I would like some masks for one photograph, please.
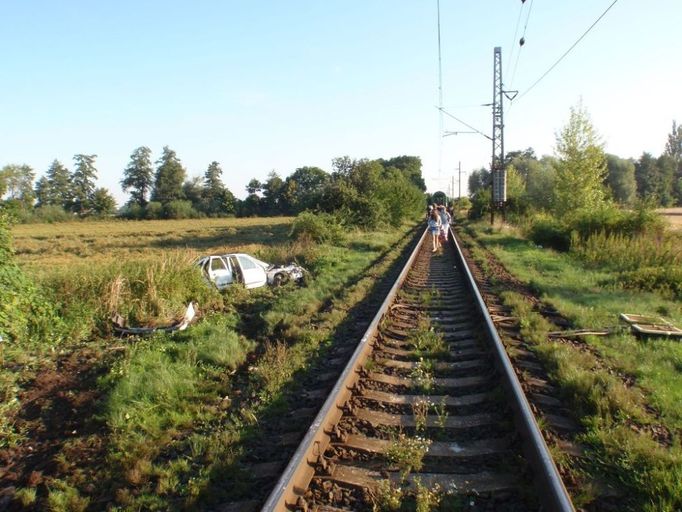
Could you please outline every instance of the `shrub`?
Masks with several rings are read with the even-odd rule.
[[[150,201],[145,208],[145,218],[153,220],[162,218],[163,212],[163,207],[162,203],[155,201]]]
[[[527,236],[536,244],[543,247],[549,247],[561,251],[568,251],[571,244],[571,232],[563,223],[552,217],[544,216],[538,216],[531,224]]]
[[[682,267],[673,265],[665,267],[645,267],[633,271],[621,273],[620,280],[622,286],[647,291],[659,291],[672,294],[675,299],[682,300]]]
[[[144,207],[136,203],[129,203],[123,207],[120,211],[119,216],[123,218],[135,220],[139,220],[145,218],[146,214],[146,211]]]
[[[15,262],[8,225],[8,218],[0,211],[0,289],[2,293],[2,299],[0,303],[0,336],[3,340],[13,342],[24,342],[33,341],[37,342],[50,341],[58,339],[61,322],[57,316],[53,305],[44,299],[44,295],[22,271]]]
[[[589,210],[579,210],[566,217],[567,225],[583,240],[596,233],[617,234],[628,236],[634,236],[645,233],[654,234],[661,234],[663,230],[663,223],[661,217],[654,211],[643,206],[633,211],[622,210],[611,204],[605,204]]]
[[[451,205],[454,210],[465,210],[463,211],[469,210],[472,206],[472,202],[468,197],[464,196],[464,197],[457,198],[453,200]]]
[[[574,233],[571,250],[586,262],[597,265],[605,265],[618,270],[633,270],[643,267],[662,267],[673,266],[682,264],[682,248],[674,237],[670,235],[665,235],[660,237],[647,235],[630,236],[616,233],[612,234],[600,232],[583,239]]]
[[[54,205],[46,205],[33,209],[24,209],[16,210],[15,215],[16,220],[22,224],[37,223],[44,223],[65,222],[72,221],[77,218],[74,214],[66,211],[60,206]]]
[[[339,243],[343,238],[343,230],[338,220],[334,215],[326,213],[321,213],[303,212],[297,216],[293,223],[289,236],[298,240],[305,238],[309,238],[315,241],[320,242]]]
[[[471,200],[472,204],[468,214],[470,219],[478,219],[483,217],[490,212],[491,202],[491,193],[490,188],[484,188],[479,190],[473,195]]]
[[[163,205],[163,218],[174,219],[197,218],[199,215],[197,211],[192,207],[191,201],[181,200],[174,200]]]

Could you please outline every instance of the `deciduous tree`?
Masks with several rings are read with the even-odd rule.
[[[104,216],[113,214],[116,209],[116,203],[115,199],[108,189],[100,187],[94,190],[91,202],[91,207],[96,214]]]
[[[9,164],[0,169],[0,197],[6,195],[7,199],[20,203],[23,208],[30,208],[35,198],[34,187],[35,171],[28,165]]]
[[[249,195],[256,194],[260,193],[262,190],[262,185],[259,180],[255,179],[251,179],[247,185],[246,188],[247,192]]]
[[[81,214],[90,209],[96,186],[97,172],[94,163],[97,155],[76,154],[74,157],[75,165],[74,171],[72,175],[72,189],[73,193],[71,207],[74,212]]]
[[[558,158],[557,166],[556,183],[554,189],[554,211],[560,217],[580,209],[598,207],[606,201],[606,194],[604,183],[607,171],[605,154],[602,145],[585,109],[580,105],[571,109],[568,122],[557,136],[556,141],[555,153]]]
[[[177,156],[175,151],[171,150],[168,146],[164,146],[162,155],[157,162],[158,165],[155,177],[154,188],[152,194],[152,200],[157,202],[166,203],[175,200],[183,199],[183,191],[182,187],[186,177],[186,172]]]
[[[529,165],[525,168],[526,176],[526,193],[530,206],[537,210],[551,210],[556,177],[556,159],[551,156],[543,156],[540,160],[533,163],[529,161]]]
[[[268,175],[268,179],[262,186],[263,193],[262,208],[262,212],[266,215],[276,215],[284,213],[281,208],[283,203],[282,196],[284,189],[284,182],[278,174],[274,170]]]
[[[633,203],[637,196],[637,189],[635,177],[635,163],[630,159],[623,159],[610,154],[607,157],[607,183],[612,193],[615,200],[619,203],[629,205]]]
[[[468,179],[468,184],[469,194],[473,196],[475,194],[479,192],[479,190],[486,188],[490,186],[490,171],[484,168],[480,168],[480,169],[472,171]]]
[[[636,163],[635,168],[635,177],[638,196],[642,199],[646,199],[655,195],[655,188],[654,184],[656,179],[657,171],[656,163],[654,157],[649,152],[644,152]]]
[[[673,119],[671,132],[668,136],[665,148],[665,154],[673,158],[673,159],[677,165],[682,164],[682,126],[677,125],[676,121]]]
[[[130,161],[124,172],[124,177],[120,183],[124,192],[130,191],[130,197],[129,204],[136,204],[143,207],[147,204],[148,195],[152,189],[154,173],[151,158],[151,150],[145,146],[141,146],[134,150],[130,157]]]
[[[35,191],[38,202],[38,206],[46,206],[48,205],[59,206],[65,209],[69,208],[73,197],[70,173],[65,166],[55,159],[48,169],[45,176],[38,180]]]
[[[331,176],[323,170],[317,167],[311,167],[305,166],[297,169],[286,179],[282,195],[287,207],[291,213],[297,213],[309,209],[317,209],[319,206],[324,188],[331,180]]]
[[[204,180],[202,192],[202,211],[208,215],[214,216],[225,215],[230,215],[235,213],[235,197],[224,185],[221,179],[222,169],[217,161],[213,161],[208,167],[204,175]]]
[[[417,156],[401,155],[403,156],[394,157],[387,160],[379,159],[379,163],[385,168],[393,167],[401,171],[406,178],[413,184],[423,191],[426,191],[426,186],[422,174],[422,164],[421,159]]]
[[[671,133],[668,136],[665,149],[665,154],[673,159],[676,168],[673,180],[673,193],[677,204],[682,206],[682,126],[677,125],[676,121],[673,121]]]

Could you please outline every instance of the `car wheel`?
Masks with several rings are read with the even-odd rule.
[[[276,286],[280,286],[284,284],[288,281],[288,277],[286,274],[282,273],[277,273],[273,278],[273,285]]]

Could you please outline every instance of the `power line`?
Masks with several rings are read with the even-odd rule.
[[[564,59],[594,27],[619,0],[614,0],[609,6],[576,41],[553,65],[525,91],[517,98],[520,99],[526,95],[531,90],[541,81]]]
[[[439,77],[438,75],[439,84],[438,88],[439,98],[439,154],[438,172],[440,177],[442,166],[443,140],[444,123],[443,120],[443,102],[442,79],[442,67],[441,44],[441,34],[440,11],[440,0],[437,0],[437,29],[438,51],[438,69]]]
[[[519,60],[523,46],[525,43],[525,37],[529,20],[533,5],[533,0],[531,0],[529,8],[524,26],[523,33],[518,43],[519,45],[519,49],[517,53],[517,56],[512,74],[512,77],[510,83],[510,87],[512,87],[514,82]]]
[[[522,15],[523,7],[525,3],[525,0],[521,3],[515,29],[513,39],[511,46],[512,50],[510,53],[508,64],[508,68],[511,64],[513,55],[515,47],[517,34],[518,34],[518,29],[520,24],[520,20]]]
[[[437,107],[440,112],[443,113],[448,116],[455,120],[464,125],[475,132],[485,137],[490,140],[492,140],[492,138],[486,134],[479,130],[462,120],[458,118],[441,107]]]

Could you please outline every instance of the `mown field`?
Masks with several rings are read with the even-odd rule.
[[[542,247],[525,238],[520,229],[507,225],[492,228],[485,222],[469,224],[462,234],[473,241],[473,253],[486,266],[485,251],[490,251],[498,261],[548,307],[553,308],[570,321],[572,329],[609,330],[607,336],[582,336],[567,344],[550,340],[548,333],[562,329],[548,323],[524,297],[513,291],[500,289],[505,303],[519,320],[521,331],[548,370],[552,381],[570,404],[583,430],[579,437],[588,454],[574,470],[602,482],[621,488],[621,510],[675,511],[682,508],[682,339],[659,337],[638,338],[618,319],[621,312],[663,317],[682,328],[682,304],[679,285],[679,267],[682,256],[682,240],[675,235],[648,239],[595,236],[593,240],[568,252],[560,252]],[[582,489],[581,501],[589,504],[590,495],[598,495],[600,490]],[[643,272],[640,279],[632,280],[631,267]],[[668,278],[659,286],[653,281],[658,274]]]
[[[246,252],[261,251],[265,248],[286,242],[293,218],[289,217],[267,218],[159,220],[155,221],[102,221],[47,224],[17,224],[12,230],[15,252],[21,265],[39,271],[41,267],[68,266],[85,258],[104,262],[123,258],[127,259],[166,254],[174,250],[203,252],[237,251]]]
[[[413,237],[415,223],[372,232],[354,231],[338,234],[331,242],[319,243],[308,237],[290,238],[292,218],[116,222],[84,222],[64,224],[15,226],[12,231],[17,264],[35,287],[35,306],[50,321],[28,331],[32,336],[4,343],[0,371],[0,437],[1,495],[11,510],[205,510],[226,502],[249,498],[256,494],[257,476],[246,471],[252,452],[263,443],[266,430],[300,399],[300,382],[337,342],[358,334],[351,315],[376,293],[377,280],[394,267]],[[231,251],[247,252],[273,264],[295,260],[310,271],[305,284],[247,290],[236,285],[220,293],[206,283],[193,263],[200,254]],[[199,303],[200,321],[182,334],[156,334],[146,338],[116,338],[108,318],[115,311],[134,324],[164,323],[178,316],[191,299]]]

